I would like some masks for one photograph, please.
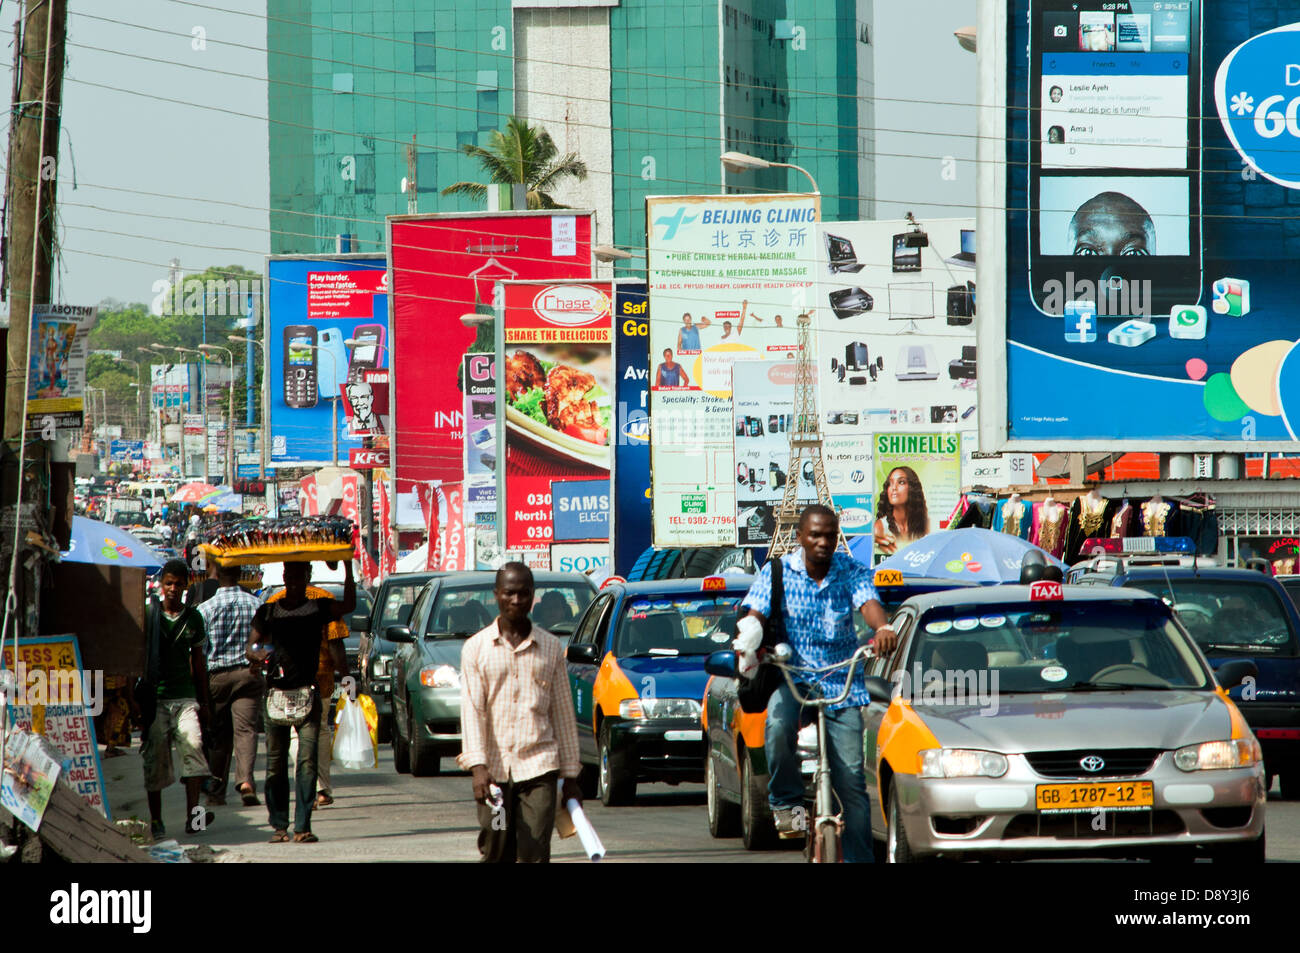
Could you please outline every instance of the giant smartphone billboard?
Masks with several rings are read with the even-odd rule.
[[[391,329],[394,358],[392,408],[394,433],[393,454],[399,491],[407,489],[412,481],[459,481],[463,478],[464,394],[461,378],[462,358],[468,352],[493,352],[494,289],[499,280],[590,278],[593,274],[592,241],[594,233],[594,212],[561,210],[395,216],[388,218],[393,310]]]
[[[980,44],[981,88],[992,92],[981,111],[979,287],[985,314],[1006,317],[980,323],[980,353],[1005,355],[1005,361],[984,361],[980,379],[984,449],[1133,450],[1274,450],[1289,448],[1300,431],[1300,316],[1294,308],[1293,262],[1300,251],[1300,225],[1293,217],[1300,198],[1300,127],[1296,126],[1295,56],[1300,4],[1294,0],[1225,2],[1134,0],[1001,0],[988,6],[980,32],[997,40]]]
[[[367,372],[389,367],[387,265],[384,255],[346,255],[342,256],[273,256],[267,261],[268,293],[266,324],[271,447],[270,463],[297,466],[319,466],[334,463],[332,428],[337,428],[338,459],[346,466],[349,449],[363,447],[363,438],[349,434],[344,387],[351,382],[362,382]]]

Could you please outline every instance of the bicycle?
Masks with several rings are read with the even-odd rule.
[[[817,713],[818,758],[814,776],[814,819],[805,841],[805,859],[811,863],[837,863],[842,861],[843,815],[834,811],[835,798],[832,786],[825,714],[828,709],[845,701],[852,690],[857,666],[874,656],[873,645],[861,645],[848,660],[820,668],[789,665],[794,650],[786,643],[775,645],[762,663],[776,666],[783,674],[794,698],[802,706],[815,708]],[[844,690],[833,698],[805,696],[799,691],[794,675],[819,679],[839,669],[847,669]]]

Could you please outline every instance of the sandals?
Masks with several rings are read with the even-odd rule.
[[[239,786],[237,790],[242,800],[243,806],[258,806],[260,802],[253,786],[245,782],[245,783]]]
[[[287,830],[276,830],[268,842],[273,844],[289,842],[290,838],[289,834]]]
[[[294,843],[319,843],[319,838],[311,832],[307,832],[299,832],[294,834],[293,839]]]
[[[327,794],[318,794],[315,806],[317,809],[331,806],[334,804],[334,800],[332,796]]]

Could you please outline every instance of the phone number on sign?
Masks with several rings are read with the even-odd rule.
[[[727,525],[734,524],[736,518],[725,516],[691,516],[687,517],[669,517],[667,522],[671,525]]]

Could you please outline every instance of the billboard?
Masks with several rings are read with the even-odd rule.
[[[733,444],[732,365],[739,361],[789,361],[797,351],[796,317],[812,308],[819,203],[817,195],[775,195],[652,197],[646,199],[648,278],[650,301],[650,401],[654,545],[661,547],[733,546],[736,541],[736,464]]]
[[[407,490],[410,481],[433,480],[459,481],[463,478],[464,393],[460,374],[465,353],[493,353],[492,320],[495,282],[506,280],[589,278],[595,273],[591,249],[595,229],[593,212],[566,209],[389,217],[388,245],[392,263],[392,340],[396,364],[392,395],[395,470],[399,490]],[[480,323],[462,321],[462,315],[481,314]]]
[[[980,284],[995,320],[981,326],[981,351],[1006,357],[985,366],[996,374],[981,377],[985,449],[1265,451],[1291,449],[1299,430],[1300,315],[1293,309],[1294,261],[1300,242],[1293,211],[1300,200],[1300,144],[1293,87],[1300,4],[1292,0],[1108,4],[1104,3],[991,3],[979,30],[999,42],[980,45],[981,88],[993,91],[981,115],[980,209],[1006,209],[981,218]]]
[[[794,361],[780,362],[753,361],[736,363],[733,368],[734,452],[736,463],[735,513],[738,545],[742,547],[769,547],[776,527],[776,513],[792,480],[798,484],[799,499],[807,503],[816,502],[817,494],[811,460],[804,459],[798,472],[790,472],[790,436],[795,428],[794,404],[797,367]]]
[[[503,423],[504,450],[498,457],[498,486],[504,488],[505,547],[509,550],[548,550],[554,538],[555,514],[554,495],[569,481],[603,481],[606,504],[602,533],[577,538],[608,538],[608,484],[610,475],[614,385],[612,287],[609,281],[521,282],[500,282],[502,306],[496,360],[500,382],[497,392],[497,417]]]
[[[86,380],[87,336],[97,320],[97,308],[93,306],[58,305],[35,305],[32,310],[28,344],[29,360],[26,397],[27,431],[32,432],[45,431],[51,423],[58,429],[77,429],[83,426],[83,408]]]
[[[877,562],[902,551],[931,532],[947,528],[949,514],[954,511],[961,493],[961,466],[960,435],[947,433],[911,434],[875,434],[872,439],[874,466],[874,484],[878,489],[873,536],[873,561]]]
[[[649,325],[648,299],[645,283],[615,283],[615,338],[617,433],[615,450],[612,531],[614,572],[625,577],[639,556],[651,545],[649,383],[648,347]]]
[[[869,453],[871,433],[960,432],[964,449],[978,449],[975,248],[975,220],[967,219],[929,219],[918,225],[903,220],[823,223],[818,226],[820,262],[815,314],[817,319],[818,410],[827,453],[856,455],[855,444]],[[841,525],[847,535],[871,531],[861,523],[862,497],[874,488],[851,476],[870,471],[851,464],[845,471],[826,460],[835,503],[851,514]]]
[[[366,375],[389,366],[387,268],[384,255],[348,255],[340,256],[272,256],[267,261],[268,296],[266,322],[271,449],[270,463],[303,466],[333,463],[331,429],[336,426],[339,458],[347,459],[350,449],[363,447],[363,437],[349,432],[344,386],[367,380]],[[354,340],[352,348],[343,342]]]

